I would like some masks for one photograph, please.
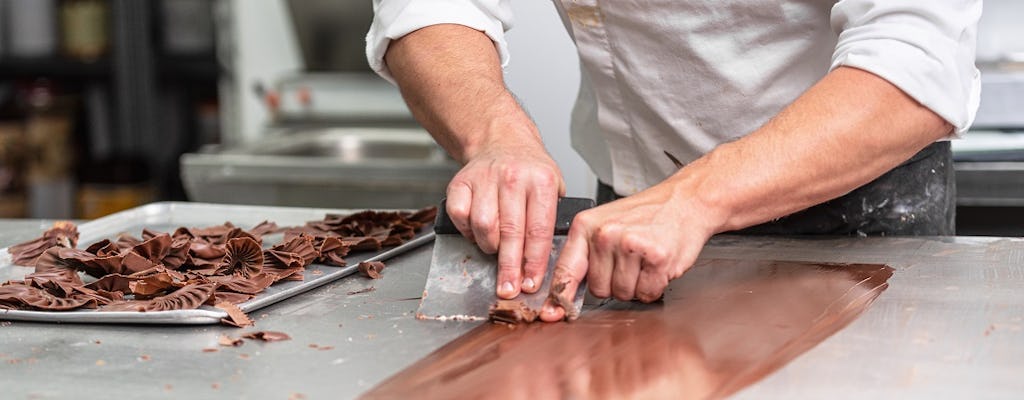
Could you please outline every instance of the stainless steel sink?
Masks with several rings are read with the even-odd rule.
[[[245,204],[356,208],[414,208],[436,203],[443,197],[447,183],[460,167],[421,129],[371,128],[331,128],[297,132],[285,132],[269,136],[247,146],[208,153],[185,154],[181,159],[183,180],[190,198],[197,201]]]

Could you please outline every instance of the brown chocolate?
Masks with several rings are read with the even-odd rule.
[[[365,261],[359,263],[358,266],[359,271],[369,278],[374,279],[381,279],[381,273],[385,267],[384,263],[380,261]]]
[[[363,398],[487,398],[498,394],[510,398],[723,398],[763,378],[851,323],[884,291],[893,269],[882,265],[722,260],[703,260],[681,277],[669,283],[663,303],[649,304],[612,301],[587,312],[573,324],[530,324],[511,329],[487,323],[450,343],[376,386]]]
[[[561,281],[553,283],[551,290],[547,298],[564,309],[565,312],[564,319],[570,321],[574,320],[578,318],[578,313],[573,302],[574,295],[569,293],[564,293],[568,283],[568,281]]]
[[[266,342],[290,340],[291,338],[290,336],[282,332],[272,331],[257,331],[244,334],[241,337],[246,339],[259,340]]]
[[[35,260],[48,249],[54,247],[74,248],[77,244],[79,236],[76,225],[68,221],[58,221],[39,238],[12,246],[8,247],[8,251],[12,256],[12,262],[17,265],[30,266],[35,266]]]
[[[70,222],[57,223],[39,238],[10,247],[14,262],[35,267],[35,272],[18,281],[0,282],[0,308],[57,311],[100,307],[100,311],[159,311],[197,308],[204,304],[236,304],[249,300],[278,280],[302,280],[305,268],[315,261],[341,266],[346,265],[345,257],[352,251],[376,251],[385,245],[400,244],[413,237],[437,211],[430,207],[413,213],[364,211],[351,215],[329,215],[320,221],[312,221],[301,227],[283,229],[267,220],[246,231],[230,223],[201,228],[180,227],[170,234],[143,228],[140,239],[123,232],[115,240],[105,239],[77,250],[78,228]],[[262,248],[263,236],[284,230],[285,241],[266,250]],[[366,264],[364,273],[379,273],[384,263]],[[78,272],[99,278],[85,286]],[[244,326],[242,319],[231,317],[231,321]]]
[[[218,343],[220,346],[231,347],[236,347],[241,346],[245,342],[240,338],[232,338],[226,335],[220,335],[218,339]]]
[[[513,325],[533,322],[537,320],[539,316],[539,311],[532,309],[520,300],[508,300],[500,299],[489,308],[489,319],[493,322]]]
[[[215,307],[223,310],[228,313],[228,317],[221,320],[221,322],[239,328],[244,327],[253,326],[254,322],[248,316],[248,315],[234,304],[229,302],[216,303]]]

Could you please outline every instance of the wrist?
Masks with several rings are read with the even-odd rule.
[[[524,148],[545,151],[538,129],[532,121],[509,93],[505,98],[495,101],[479,119],[479,123],[469,131],[462,134],[460,161],[464,164],[484,153],[512,148]]]
[[[687,168],[685,168],[668,179],[673,182],[673,198],[678,199],[679,209],[685,214],[683,219],[690,223],[698,224],[694,227],[705,233],[706,237],[733,229],[729,227],[730,213],[729,204],[712,189],[707,188],[702,177],[698,174],[688,173]]]

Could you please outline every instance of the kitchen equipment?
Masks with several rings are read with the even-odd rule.
[[[460,168],[422,129],[378,128],[327,128],[295,132],[282,132],[246,146],[205,153],[192,153],[181,156],[182,177],[188,197],[194,201],[259,205],[279,205],[317,207],[371,208],[417,208],[436,203],[444,194],[448,182]]]
[[[347,214],[355,210],[239,206],[173,202],[163,202],[146,205],[114,214],[79,225],[80,244],[88,244],[106,238],[114,237],[123,232],[138,234],[142,228],[168,232],[179,226],[207,226],[229,221],[239,226],[247,228],[265,220],[276,222],[280,226],[303,225],[306,221],[321,219],[326,213]],[[383,261],[431,241],[434,235],[431,231],[420,233],[412,240],[400,246],[383,250],[377,253],[361,252],[346,256],[347,266],[341,267],[319,264],[311,264],[303,274],[303,281],[278,281],[250,301],[239,304],[240,309],[248,313],[356,273],[360,261]],[[14,310],[0,310],[0,319],[49,322],[161,324],[215,324],[228,315],[225,311],[204,305],[201,309],[148,312],[101,312],[90,310],[58,312]],[[10,255],[5,248],[0,250],[0,282],[21,278],[35,269],[11,264]],[[281,234],[264,236],[268,244],[279,242]]]
[[[483,253],[475,244],[461,235],[448,217],[444,201],[441,201],[434,229],[436,238],[426,284],[416,318],[421,319],[452,320],[487,320],[490,306],[498,300],[496,293],[497,256]],[[555,263],[565,243],[570,224],[577,213],[594,206],[594,200],[582,198],[561,198],[558,202],[553,245],[544,279],[540,290],[532,294],[522,293],[515,299],[522,301],[529,309],[539,311],[549,293]],[[581,308],[587,285],[583,282],[579,286],[574,298],[574,307],[577,314]]]

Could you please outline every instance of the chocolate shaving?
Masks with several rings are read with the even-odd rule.
[[[378,251],[384,247],[403,244],[434,219],[437,209],[432,207],[413,212],[384,212],[366,211],[348,215],[330,215],[299,227],[281,228],[272,222],[264,221],[247,231],[230,223],[199,228],[178,227],[171,234],[144,228],[139,238],[123,232],[115,238],[99,240],[83,249],[77,249],[78,234],[76,226],[69,222],[59,222],[36,239],[9,248],[14,262],[36,269],[21,280],[0,283],[0,309],[13,309],[59,311],[99,307],[100,311],[159,311],[197,308],[203,305],[235,305],[249,300],[276,282],[283,280],[302,280],[306,267],[315,262],[339,266],[347,265],[345,257],[356,251]],[[385,265],[381,262],[360,263],[360,270],[369,277],[378,278]],[[283,231],[284,241],[267,249],[262,248],[263,236]],[[83,283],[80,272],[98,278],[87,285]],[[240,317],[233,322],[244,324]]]
[[[228,316],[229,317],[221,319],[222,323],[240,328],[243,327],[253,326],[254,322],[235,304],[228,302],[223,302],[215,305],[215,307],[223,310],[227,312]]]
[[[239,338],[232,338],[226,335],[220,335],[218,339],[218,343],[220,346],[231,347],[236,347],[240,346],[244,343],[243,339]]]
[[[520,300],[506,300],[500,299],[489,308],[489,318],[492,322],[501,323],[512,325],[534,322],[539,316],[539,312],[528,307],[525,303]]]
[[[385,268],[385,264],[380,261],[365,261],[359,263],[358,266],[359,271],[369,278],[374,279],[381,279],[381,272]]]
[[[250,237],[229,238],[225,249],[227,253],[216,270],[216,274],[233,274],[248,278],[260,273],[264,262],[262,249],[259,243],[254,239]]]
[[[257,331],[244,334],[241,337],[246,339],[259,340],[266,342],[282,341],[291,339],[291,337],[283,332],[271,331]]]
[[[574,320],[578,318],[578,312],[576,309],[571,296],[566,296],[562,295],[568,285],[568,281],[559,281],[552,284],[548,299],[564,309],[565,312],[564,319],[570,321]]]
[[[12,263],[25,266],[34,266],[37,258],[50,248],[55,247],[74,248],[77,244],[79,236],[76,225],[68,221],[58,221],[39,238],[12,246],[8,248],[8,252],[12,255]]]
[[[179,289],[167,295],[146,301],[134,300],[111,304],[102,308],[106,311],[138,311],[142,312],[193,309],[197,308],[205,302],[213,295],[216,285],[212,283],[190,285]]]

